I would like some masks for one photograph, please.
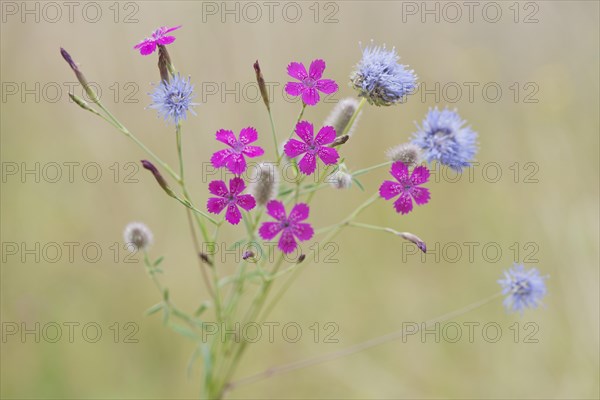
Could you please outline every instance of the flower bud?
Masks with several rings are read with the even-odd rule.
[[[305,260],[306,256],[305,254],[301,254],[298,258],[296,262],[298,264],[302,263]]]
[[[418,237],[415,235],[409,232],[402,232],[397,234],[406,240],[407,240],[413,243],[424,253],[426,253],[426,243]]]
[[[413,167],[421,162],[421,150],[418,146],[411,143],[404,143],[391,148],[386,151],[386,157],[391,161],[401,161],[408,166]]]
[[[153,174],[156,180],[163,190],[170,196],[176,198],[176,196],[172,190],[168,185],[164,178],[158,170],[150,161],[146,160],[141,160],[142,166]]]
[[[212,267],[213,265],[213,264],[209,257],[206,253],[202,252],[200,252],[199,255],[200,259],[206,264]]]
[[[254,181],[250,184],[249,191],[252,194],[256,201],[257,205],[262,206],[276,197],[279,185],[279,173],[276,164],[263,162],[257,165],[257,175]]]
[[[98,103],[99,99],[94,91],[89,85],[87,80],[77,65],[74,61],[71,56],[65,49],[61,48],[61,55],[69,65],[75,74],[78,80],[86,92],[88,96],[94,103]]]
[[[139,250],[145,250],[151,245],[153,241],[153,237],[152,233],[148,227],[144,224],[139,222],[133,222],[128,224],[125,228],[123,236],[128,248],[131,252],[135,252]]]
[[[72,101],[76,103],[78,105],[83,109],[91,112],[95,114],[100,115],[98,111],[92,108],[91,107],[85,100],[78,96],[70,92],[68,94]]]
[[[323,126],[333,126],[335,129],[338,136],[345,134],[352,136],[358,121],[362,113],[362,110],[355,118],[351,127],[349,127],[347,132],[343,132],[348,126],[360,103],[354,98],[345,98],[338,102],[333,109],[331,113],[324,122]]]
[[[264,78],[262,74],[258,60],[253,64],[256,76],[256,78],[261,94],[264,103],[267,108],[268,111],[270,111],[270,101]]]
[[[339,146],[346,143],[349,139],[349,135],[345,134],[347,135],[340,136],[335,139],[329,147],[334,147]]]

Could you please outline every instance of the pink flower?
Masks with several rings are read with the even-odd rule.
[[[243,173],[246,169],[246,165],[245,156],[252,158],[260,156],[264,154],[264,150],[258,146],[252,146],[247,144],[255,142],[258,138],[257,132],[253,127],[248,127],[241,130],[238,141],[232,131],[222,129],[216,132],[216,139],[230,146],[232,148],[222,150],[215,152],[211,158],[211,162],[215,168],[226,167],[234,174],[239,175]]]
[[[309,214],[309,208],[307,204],[301,203],[296,204],[287,218],[283,203],[276,200],[271,200],[267,205],[267,214],[274,218],[278,222],[264,222],[259,229],[260,236],[265,240],[270,240],[274,238],[282,231],[278,244],[278,248],[286,254],[294,251],[297,247],[296,238],[302,241],[310,240],[314,233],[313,229],[310,224],[299,222],[306,220]]]
[[[430,173],[426,166],[419,166],[415,168],[409,178],[408,167],[401,161],[393,162],[390,172],[397,182],[385,180],[380,187],[379,192],[384,199],[389,200],[399,195],[401,196],[394,202],[394,206],[397,212],[403,214],[409,213],[413,209],[412,200],[413,198],[417,205],[422,205],[427,203],[430,198],[430,193],[428,189],[418,186],[425,183],[429,180]]]
[[[312,124],[307,121],[300,121],[296,126],[295,132],[301,138],[303,143],[295,139],[291,139],[285,144],[284,149],[286,155],[290,158],[294,158],[302,154],[306,153],[298,164],[300,171],[306,175],[312,174],[316,168],[316,155],[327,165],[335,164],[339,160],[339,155],[336,149],[324,146],[333,142],[336,138],[336,130],[331,126],[325,126],[321,128],[316,137],[314,137],[314,129]]]
[[[229,181],[229,191],[224,181],[216,180],[209,183],[209,191],[218,197],[209,198],[207,202],[207,208],[210,213],[217,214],[221,213],[224,208],[227,207],[225,218],[231,225],[237,225],[240,221],[242,216],[238,208],[238,206],[248,211],[252,209],[257,205],[252,195],[249,194],[239,195],[245,188],[245,184],[242,178],[236,177]]]
[[[182,27],[180,26],[170,27],[172,28],[165,27],[161,27],[156,30],[152,33],[152,37],[143,39],[139,44],[134,46],[134,49],[139,50],[141,55],[148,55],[152,53],[156,50],[157,45],[167,45],[175,41],[176,38],[166,34]]]
[[[308,75],[303,64],[298,62],[292,62],[288,65],[287,70],[290,76],[299,80],[301,82],[288,82],[285,87],[286,92],[292,96],[297,96],[302,95],[302,99],[305,104],[312,106],[316,105],[320,99],[319,91],[326,94],[330,94],[335,93],[338,89],[338,85],[334,80],[328,79],[321,79],[324,70],[326,66],[325,62],[319,58],[311,62]]]

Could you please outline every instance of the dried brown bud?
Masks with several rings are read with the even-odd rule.
[[[268,111],[270,111],[270,101],[264,78],[262,74],[258,60],[254,63],[254,69],[256,74],[256,78],[261,94],[264,103],[267,108]]]
[[[158,66],[162,82],[163,81],[168,83],[170,79],[170,74],[173,73],[173,69],[170,57],[166,47],[162,45],[158,45],[158,56],[159,54]]]
[[[142,166],[153,174],[156,180],[163,190],[170,196],[176,198],[176,196],[172,190],[168,185],[164,178],[158,170],[150,161],[146,160],[141,160]]]
[[[330,146],[330,147],[334,147],[342,145],[346,143],[349,139],[349,135],[345,134],[347,135],[340,136],[335,139]]]

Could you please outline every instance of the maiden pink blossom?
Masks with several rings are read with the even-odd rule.
[[[182,27],[180,26],[170,27],[161,27],[154,31],[150,38],[146,38],[136,45],[135,44],[134,49],[139,50],[141,55],[148,55],[153,53],[156,49],[158,45],[166,45],[170,44],[174,42],[176,38],[167,34]]]
[[[249,145],[258,139],[258,132],[252,127],[248,127],[241,130],[238,140],[232,131],[222,129],[216,132],[216,139],[221,142],[227,144],[230,148],[215,152],[211,158],[211,162],[215,168],[226,167],[234,174],[239,175],[245,171],[247,166],[245,160],[245,156],[252,158],[263,155],[264,151],[261,147]]]
[[[380,195],[386,200],[394,198],[400,194],[400,197],[394,202],[394,206],[397,212],[403,214],[407,214],[413,209],[412,200],[414,199],[417,205],[422,205],[427,203],[430,198],[430,193],[428,189],[419,186],[427,182],[429,178],[430,173],[426,166],[417,166],[409,177],[408,166],[401,161],[393,162],[390,172],[397,182],[387,180],[382,183],[379,190]]]
[[[287,254],[293,252],[297,246],[296,238],[301,241],[310,240],[314,233],[313,229],[309,223],[300,223],[309,217],[309,205],[302,203],[295,204],[288,217],[282,202],[275,200],[271,200],[267,205],[267,214],[274,218],[277,222],[264,222],[259,229],[260,236],[265,240],[273,240],[281,231],[281,236],[278,243],[278,248],[283,252]]]
[[[319,102],[320,98],[319,92],[326,94],[330,94],[335,93],[338,89],[338,85],[334,80],[328,79],[321,79],[326,66],[325,62],[319,58],[311,62],[308,73],[302,63],[296,62],[291,62],[287,68],[288,74],[292,77],[297,79],[301,82],[288,82],[285,87],[286,93],[292,96],[302,96],[303,102],[307,105],[314,106]]]
[[[316,170],[316,159],[317,155],[326,165],[336,164],[340,156],[335,148],[325,146],[331,144],[336,138],[336,132],[334,128],[330,126],[326,126],[322,127],[315,138],[313,125],[307,121],[300,121],[296,126],[295,132],[302,140],[302,142],[295,139],[291,139],[285,144],[284,149],[286,155],[290,158],[294,158],[302,154],[305,154],[298,164],[300,171],[306,175],[310,175]]]
[[[235,177],[229,181],[229,190],[224,181],[218,180],[209,182],[209,192],[218,197],[209,198],[207,202],[207,208],[210,213],[219,214],[227,207],[225,218],[231,225],[237,225],[242,218],[242,216],[238,206],[243,208],[244,210],[249,211],[257,205],[252,195],[248,194],[239,194],[246,188],[243,179]]]

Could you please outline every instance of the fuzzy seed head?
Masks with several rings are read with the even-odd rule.
[[[335,128],[337,136],[342,135],[359,106],[359,101],[354,98],[345,98],[337,103],[330,114],[324,122],[323,126],[332,126]],[[359,119],[362,113],[362,110],[357,116],[346,134],[350,136],[354,133]]]
[[[124,240],[130,252],[135,252],[148,249],[153,242],[153,235],[149,228],[144,224],[140,222],[131,222],[125,227],[124,234]]]
[[[249,193],[252,194],[256,201],[257,205],[262,206],[264,205],[276,197],[279,186],[280,177],[279,172],[275,163],[270,163],[262,162],[257,165],[257,175],[254,180],[249,186]]]
[[[386,151],[386,157],[391,161],[401,161],[408,166],[415,166],[421,162],[422,153],[420,148],[416,145],[411,143],[404,143],[391,148]]]
[[[351,187],[352,183],[352,175],[347,171],[346,166],[342,164],[339,169],[330,176],[328,180],[331,186],[336,189],[347,189]]]

